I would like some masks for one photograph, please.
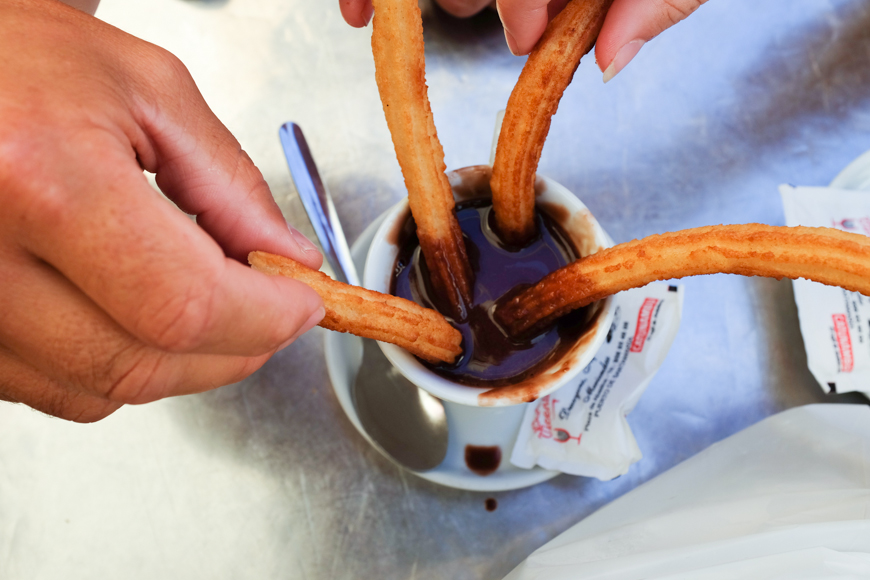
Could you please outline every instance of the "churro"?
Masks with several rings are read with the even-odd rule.
[[[281,275],[299,280],[314,289],[324,301],[326,315],[319,325],[328,329],[395,344],[421,358],[434,363],[439,361],[451,363],[462,352],[460,332],[451,326],[442,315],[433,310],[422,307],[408,300],[336,281],[323,273],[306,267],[292,259],[257,251],[249,253],[248,260],[254,269],[270,275]]]
[[[530,55],[509,98],[498,140],[491,181],[494,212],[499,233],[509,243],[522,244],[534,234],[535,192],[534,188],[537,168],[550,125],[565,89],[570,83],[582,57],[592,49],[612,0],[572,0],[547,27],[542,37]]]
[[[624,290],[642,286],[654,281],[717,273],[797,279],[803,278],[861,293],[870,297],[870,237],[828,228],[770,226],[761,224],[745,224],[702,227],[657,235],[617,245],[580,259],[548,275],[535,285],[509,298],[495,308],[495,318],[510,335],[520,335],[537,330],[567,312]]]
[[[378,89],[398,160],[405,180],[410,208],[416,224],[421,247],[435,290],[449,306],[455,319],[464,319],[466,305],[471,302],[472,276],[461,231],[455,217],[452,191],[445,173],[444,153],[437,134],[427,93],[422,20],[417,0],[374,0],[374,13],[372,43]]]

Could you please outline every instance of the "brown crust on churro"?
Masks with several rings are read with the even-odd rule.
[[[444,153],[436,132],[427,92],[422,21],[417,0],[374,0],[374,13],[372,43],[378,89],[398,160],[405,180],[411,211],[415,221],[422,251],[436,292],[450,305],[457,320],[464,318],[464,307],[472,298],[472,274],[459,225],[455,217],[452,191],[445,173]]]
[[[594,45],[612,0],[572,0],[548,26],[529,57],[508,102],[499,136],[491,181],[494,212],[499,233],[507,241],[513,244],[521,244],[534,234],[535,191],[534,187],[537,168],[552,117],[556,112],[564,91],[571,81],[581,59]]]
[[[430,362],[453,362],[462,351],[460,332],[451,326],[442,315],[433,310],[422,307],[408,300],[336,281],[323,273],[309,268],[289,258],[258,251],[249,254],[248,261],[255,270],[271,275],[281,275],[299,280],[314,289],[323,299],[326,315],[319,325],[328,329],[395,344]]]
[[[654,281],[706,274],[721,273],[794,279],[803,278],[870,296],[870,237],[827,228],[770,226],[761,224],[745,224],[702,227],[657,235],[617,245],[588,256],[552,273],[496,309],[496,318],[510,334],[521,334],[539,327],[572,310],[621,291],[642,286]]]

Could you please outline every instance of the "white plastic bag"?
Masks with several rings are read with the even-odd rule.
[[[717,444],[614,501],[531,554],[506,580],[634,579],[855,578],[870,578],[870,408],[862,405],[814,405],[789,410],[771,417]]]

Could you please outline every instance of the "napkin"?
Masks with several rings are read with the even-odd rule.
[[[858,293],[802,279],[792,282],[809,369],[826,392],[842,392],[859,391],[870,396],[870,299]],[[820,187],[796,187],[784,184],[780,189],[787,226],[824,226],[870,236],[870,192]]]
[[[678,330],[682,310],[683,286],[663,283],[653,283],[646,286],[617,294],[613,322],[604,343],[576,382],[571,383],[527,406],[510,459],[514,465],[524,468],[541,467],[566,473],[608,480],[625,473],[642,455],[626,419],[664,360]]]
[[[870,408],[862,405],[812,405],[782,412],[726,439],[614,501],[542,547],[507,576],[506,580],[556,580],[581,578],[585,580],[694,579],[707,580],[741,578],[789,579],[802,578],[870,578]]]

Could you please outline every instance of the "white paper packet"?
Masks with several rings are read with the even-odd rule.
[[[527,407],[511,456],[511,463],[522,468],[541,467],[566,473],[609,480],[625,473],[642,455],[626,419],[662,363],[678,330],[682,310],[683,286],[654,283],[644,287],[623,292],[615,296],[616,308],[610,331],[605,342],[580,377],[579,383],[571,383]]]
[[[870,410],[864,405],[819,404],[792,409],[766,419],[714,445],[609,504],[535,551],[504,580],[595,580],[686,580],[864,578],[870,577]]]
[[[839,288],[801,279],[792,282],[809,369],[825,391],[847,392],[858,391],[870,395],[870,298]],[[870,192],[847,190],[822,187],[796,187],[783,184],[780,188],[787,226],[829,227],[870,236]]]

